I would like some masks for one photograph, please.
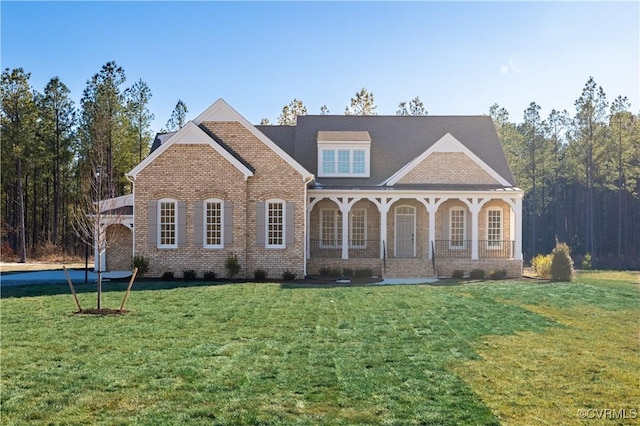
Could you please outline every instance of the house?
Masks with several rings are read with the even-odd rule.
[[[150,155],[128,173],[134,191],[120,200],[120,205],[133,207],[121,224],[132,236],[112,242],[102,256],[107,269],[128,269],[127,260],[117,259],[116,253],[143,255],[150,261],[149,276],[159,276],[169,270],[180,276],[184,270],[195,270],[200,277],[208,270],[224,277],[227,255],[237,254],[242,277],[252,278],[255,270],[266,270],[269,277],[279,278],[285,270],[301,276],[318,273],[320,268],[368,268],[386,277],[420,277],[451,274],[455,269],[507,270],[509,277],[522,274],[522,190],[517,188],[490,116],[299,116],[296,126],[255,126],[221,99],[176,132],[157,137]]]

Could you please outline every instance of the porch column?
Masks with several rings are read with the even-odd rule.
[[[427,209],[429,217],[429,259],[433,259],[434,254],[433,252],[435,243],[436,213],[438,207],[429,202]]]
[[[481,208],[478,198],[473,198],[471,203],[469,207],[470,207],[472,218],[472,224],[471,228],[472,234],[471,259],[474,260],[478,260],[479,257],[478,252],[478,246],[479,228],[478,230],[479,222],[479,212]]]
[[[348,237],[349,237],[348,233],[349,215],[350,207],[348,203],[343,202],[339,204],[342,215],[342,259],[348,259],[349,257],[348,253],[349,249],[349,241]]]
[[[516,260],[523,260],[522,249],[522,197],[515,198],[515,206],[514,210],[515,216],[515,238],[514,256]]]
[[[379,198],[369,198],[370,201],[374,203],[377,207],[379,211],[380,215],[380,246],[379,250],[380,254],[380,259],[383,259],[385,254],[384,247],[386,239],[388,226],[387,221],[387,216],[390,206],[400,198],[396,197],[381,197]]]

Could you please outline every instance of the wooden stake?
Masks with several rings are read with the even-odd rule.
[[[78,308],[78,312],[81,312],[82,310],[77,296],[73,285],[68,272],[66,266],[63,265],[63,269],[65,274],[73,296],[75,300],[76,304]]]
[[[138,267],[134,268],[132,276],[126,292],[120,308],[121,313],[124,309],[125,304],[128,298],[134,281],[138,271]]]

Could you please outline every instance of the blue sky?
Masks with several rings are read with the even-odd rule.
[[[1,68],[22,68],[31,73],[32,87],[40,92],[51,78],[58,75],[71,91],[77,105],[87,80],[111,59],[126,70],[127,87],[142,77],[153,93],[150,109],[155,114],[154,131],[163,127],[179,98],[189,107],[189,118],[193,118],[221,96],[254,124],[264,116],[275,122],[283,105],[298,97],[316,115],[325,103],[332,114],[343,114],[348,101],[362,86],[374,93],[379,114],[394,114],[400,101],[419,96],[431,115],[487,114],[493,102],[507,108],[513,121],[520,121],[524,110],[532,100],[541,105],[543,118],[554,108],[575,113],[574,104],[590,75],[605,89],[609,102],[619,95],[628,96],[634,112],[639,112],[640,2],[306,2],[1,2]]]

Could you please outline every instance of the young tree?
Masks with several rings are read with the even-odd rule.
[[[169,132],[179,130],[186,122],[186,114],[188,113],[188,109],[186,105],[183,101],[179,99],[169,119],[166,124],[167,131]]]
[[[322,105],[320,109],[320,115],[327,115],[329,114],[329,110],[327,106],[328,105]]]
[[[11,182],[14,186],[14,196],[8,197],[7,210],[18,209],[9,222],[12,227],[18,229],[17,249],[20,263],[26,262],[25,206],[24,198],[23,175],[23,161],[29,161],[28,154],[35,139],[36,111],[33,92],[29,82],[30,74],[19,68],[11,70],[7,68],[2,72],[0,87],[0,93],[2,100],[1,128],[2,132],[3,162],[12,163],[15,168],[15,173],[8,182],[3,178],[3,190],[8,192],[9,188],[4,187]]]
[[[374,94],[363,87],[361,90],[356,93],[354,97],[351,98],[349,106],[345,107],[345,115],[376,115],[375,111],[377,107],[374,100]]]
[[[271,124],[269,119],[267,118],[262,118],[259,124],[262,125],[269,125]]]
[[[129,120],[135,130],[136,138],[135,150],[138,155],[138,162],[141,162],[144,157],[149,153],[149,142],[153,136],[151,130],[151,123],[155,117],[154,114],[149,111],[148,104],[152,96],[151,92],[147,84],[141,78],[125,91],[127,101],[127,112],[129,116]]]
[[[76,113],[74,104],[70,97],[70,92],[66,85],[57,77],[53,77],[46,85],[43,94],[37,97],[40,121],[39,132],[44,141],[48,155],[47,156],[50,160],[48,166],[51,172],[53,197],[53,212],[51,241],[56,245],[60,243],[61,208],[63,193],[69,191],[69,186],[63,181],[66,176],[65,171],[70,170],[73,158],[73,154],[71,149],[74,136],[74,129],[76,122]]]
[[[283,107],[280,115],[277,121],[278,125],[288,125],[295,126],[297,121],[297,116],[307,114],[307,108],[301,100],[294,98],[291,102]]]

